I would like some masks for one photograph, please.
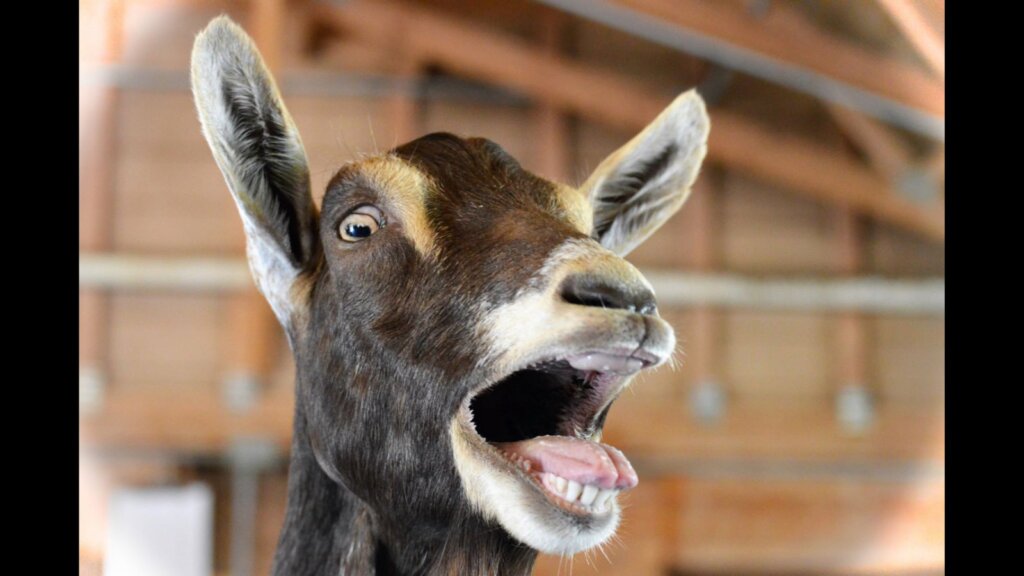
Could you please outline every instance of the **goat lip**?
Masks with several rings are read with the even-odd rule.
[[[631,356],[625,356],[603,352],[590,352],[566,357],[566,361],[574,368],[578,370],[626,375],[636,373],[645,366],[644,360]]]
[[[577,370],[584,372],[593,372],[603,377],[623,377],[630,376],[640,371],[660,364],[665,358],[648,351],[642,347],[636,348],[615,347],[605,349],[595,348],[553,355],[537,355],[516,365],[501,376],[477,387],[469,393],[469,399],[480,394],[516,372],[552,362],[564,361]]]

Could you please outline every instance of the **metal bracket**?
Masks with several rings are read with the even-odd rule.
[[[257,404],[264,386],[261,378],[251,373],[234,373],[226,376],[223,381],[223,399],[229,410],[240,413],[248,411]]]
[[[724,388],[716,382],[711,380],[705,380],[698,383],[690,392],[689,401],[691,414],[695,419],[703,424],[710,425],[719,422],[724,416],[727,405],[727,398]]]
[[[80,367],[79,372],[79,408],[80,414],[95,414],[101,409],[105,398],[106,379],[103,374],[99,369],[92,367]]]
[[[875,420],[875,410],[873,398],[868,390],[861,384],[847,384],[840,389],[835,400],[836,417],[843,431],[852,434],[860,434],[869,429]]]

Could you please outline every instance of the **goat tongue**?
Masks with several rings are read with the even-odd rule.
[[[637,485],[638,479],[634,469],[621,451],[609,445],[566,436],[542,436],[517,442],[495,443],[494,445],[511,457],[524,459],[531,462],[531,472],[547,472],[584,485],[593,485],[603,489],[628,489]]]

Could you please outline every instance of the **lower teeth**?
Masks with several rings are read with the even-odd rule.
[[[541,473],[540,478],[545,487],[564,501],[582,506],[598,512],[608,510],[612,499],[617,490],[613,489],[602,489],[592,485],[582,485],[578,482],[566,479],[550,473]]]

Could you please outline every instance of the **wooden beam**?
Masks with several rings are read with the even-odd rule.
[[[277,334],[280,330],[276,318],[265,299],[254,288],[250,287],[228,301],[228,319],[225,336],[228,340],[224,370],[225,377],[229,379],[238,378],[252,378],[254,383],[259,383],[272,369],[278,342]]]
[[[909,42],[940,79],[945,79],[945,45],[944,40],[932,26],[922,12],[909,0],[876,0],[879,5],[890,17],[900,29]]]
[[[252,408],[243,412],[228,410],[213,386],[206,393],[184,395],[171,392],[112,392],[99,413],[82,416],[80,420],[80,435],[82,447],[93,449],[135,450],[224,454],[237,437],[251,437],[267,439],[283,450],[287,450],[290,444],[294,406],[294,393],[291,387],[269,390],[259,397]]]
[[[559,108],[546,101],[539,101],[533,111],[533,120],[536,132],[536,143],[533,162],[535,173],[551,180],[568,183],[570,179],[569,168],[569,131],[568,120]],[[562,41],[567,18],[562,13],[544,9],[538,21],[539,43],[544,53],[557,57],[562,51]]]
[[[268,68],[272,71],[278,70],[282,63],[282,23],[284,16],[284,0],[250,0],[250,18],[249,31],[255,42]]]
[[[925,404],[893,400],[880,407],[873,426],[862,435],[851,437],[835,427],[835,410],[818,399],[734,398],[721,421],[713,427],[707,427],[692,419],[680,417],[678,406],[667,402],[654,402],[643,399],[639,391],[635,397],[624,397],[617,401],[605,426],[604,441],[622,449],[639,468],[641,462],[653,468],[684,458],[753,461],[788,460],[796,462],[924,462],[941,464],[944,460],[944,419],[941,404]],[[637,421],[643,421],[646,426],[636,426]]]
[[[406,39],[416,58],[442,65],[453,72],[513,89],[570,112],[632,132],[642,128],[668,105],[672,98],[659,96],[622,76],[545,52],[519,39],[479,25],[412,6],[383,0],[376,2],[353,1],[341,7],[316,5],[317,14],[335,29],[379,41],[387,35],[400,13],[408,16]],[[921,207],[894,194],[887,194],[889,183],[838,152],[823,150],[819,144],[766,129],[737,114],[713,109],[709,158],[807,197],[852,209],[941,242],[944,236],[944,219],[932,211]]]
[[[611,4],[632,9],[684,29],[695,32],[795,67],[817,73],[848,85],[883,97],[930,114],[944,116],[945,97],[943,84],[922,71],[884,55],[876,53],[817,29],[798,12],[776,3],[766,15],[755,17],[748,12],[719,2],[704,2],[697,0],[612,0]]]
[[[837,384],[840,388],[850,386],[867,387],[867,335],[866,326],[862,315],[855,311],[840,313],[836,319],[836,331],[835,348]],[[861,271],[863,258],[861,227],[856,216],[847,210],[839,209],[836,213],[836,243],[838,275],[849,278]]]
[[[387,104],[393,125],[393,146],[397,146],[418,136],[422,130],[420,119],[419,105],[414,90],[420,80],[421,71],[417,62],[412,59],[404,58],[400,60],[397,76],[401,82],[400,89],[390,96]]]
[[[925,170],[933,177],[935,181],[944,184],[945,180],[945,145],[940,145],[924,162]]]
[[[769,182],[825,203],[848,208],[860,213],[917,233],[926,238],[940,242],[944,240],[944,216],[940,210],[916,204],[901,197],[888,181],[838,152],[822,150],[820,145],[799,138],[770,131],[738,116],[719,112],[712,114],[712,128],[709,155],[712,160],[721,162],[732,168],[748,172]]]
[[[829,106],[828,110],[841,129],[857,146],[865,155],[869,163],[879,175],[894,181],[904,173],[911,163],[912,154],[907,145],[903,142],[885,126],[869,117],[839,106]]]
[[[88,251],[104,251],[110,247],[113,224],[111,217],[112,211],[116,146],[116,113],[119,100],[118,89],[108,86],[93,87],[94,97],[85,101],[94,104],[94,109],[81,111],[89,123],[81,132],[84,136],[80,146],[84,156],[80,170],[79,196],[80,209],[79,216],[79,248]],[[108,325],[108,298],[99,291],[86,288],[79,292],[79,364],[81,373],[89,376],[96,385],[103,386],[107,370],[109,338]],[[116,64],[123,55],[125,6],[123,0],[108,0],[100,6],[103,13],[103,43],[100,59],[105,64]]]

